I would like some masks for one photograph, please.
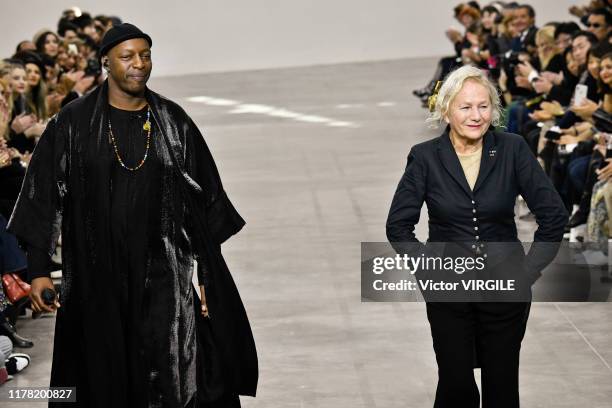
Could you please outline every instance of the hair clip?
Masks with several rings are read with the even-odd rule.
[[[432,94],[429,96],[428,101],[428,108],[430,112],[433,112],[435,109],[438,94],[443,82],[441,81],[437,81]]]

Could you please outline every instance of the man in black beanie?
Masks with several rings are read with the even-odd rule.
[[[221,244],[245,225],[225,193],[215,163],[198,128],[181,107],[146,87],[152,67],[151,38],[132,24],[119,24],[108,31],[100,43],[101,62],[109,78],[94,91],[66,105],[49,123],[34,152],[8,228],[28,246],[28,268],[32,282],[31,296],[33,311],[57,311],[51,383],[52,387],[76,387],[77,407],[240,407],[238,395],[255,395],[258,376],[258,365],[254,341],[245,309],[221,253]],[[63,267],[61,297],[45,304],[42,291],[54,289],[47,266],[61,232]],[[196,262],[202,302],[191,282],[194,258]]]

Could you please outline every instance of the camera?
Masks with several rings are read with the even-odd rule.
[[[560,126],[554,126],[546,132],[544,136],[547,140],[552,141],[559,140],[561,136],[561,131],[559,127]]]
[[[101,72],[101,66],[99,61],[95,59],[89,59],[87,62],[87,66],[85,70],[85,76],[92,76],[96,77],[100,76]]]
[[[518,64],[521,62],[519,58],[520,53],[514,51],[510,51],[502,56],[501,63],[502,67],[508,76],[514,76],[514,72]]]

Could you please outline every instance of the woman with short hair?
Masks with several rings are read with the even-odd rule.
[[[413,146],[409,154],[405,171],[394,196],[386,224],[387,236],[391,243],[418,243],[414,233],[424,202],[428,206],[429,241],[463,245],[472,257],[480,257],[488,268],[494,269],[502,265],[524,283],[529,298],[517,301],[461,302],[426,302],[438,367],[439,378],[434,407],[479,407],[479,391],[473,376],[474,361],[482,368],[483,407],[519,407],[518,376],[520,346],[525,330],[530,307],[530,286],[540,275],[540,271],[553,259],[558,244],[553,245],[554,253],[542,249],[549,242],[558,243],[562,239],[567,213],[561,199],[522,137],[495,129],[500,119],[500,101],[496,89],[481,70],[472,66],[464,66],[450,73],[441,87],[430,119],[430,123],[446,123],[446,129],[440,137]],[[535,216],[538,226],[530,252],[526,256],[517,237],[514,209],[517,196],[522,196]],[[506,248],[514,250],[498,256],[504,261],[497,265],[487,254],[495,243],[508,243]]]

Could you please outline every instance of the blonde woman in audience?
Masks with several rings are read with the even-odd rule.
[[[11,116],[11,123],[9,136],[7,140],[9,147],[15,147],[20,153],[32,152],[35,146],[37,137],[41,135],[44,130],[44,125],[39,123],[36,115],[28,104],[27,99],[28,86],[26,70],[24,65],[20,63],[12,63],[10,68],[9,83],[12,91],[13,105]]]
[[[9,86],[8,82],[4,79],[0,77],[0,138],[6,139],[9,131],[9,126],[11,117],[12,105],[12,93]]]
[[[587,232],[586,241],[592,243],[590,250],[583,254],[589,264],[607,264],[607,256],[608,240],[612,235],[612,227],[610,214],[612,214],[612,172],[612,157],[609,157],[608,149],[612,150],[612,133],[599,133],[596,149],[606,160],[596,172],[598,182],[593,186],[587,223]],[[602,58],[599,72],[600,84],[605,93],[601,108],[595,112],[595,125],[604,128],[604,123],[612,123],[612,53],[608,53]]]

